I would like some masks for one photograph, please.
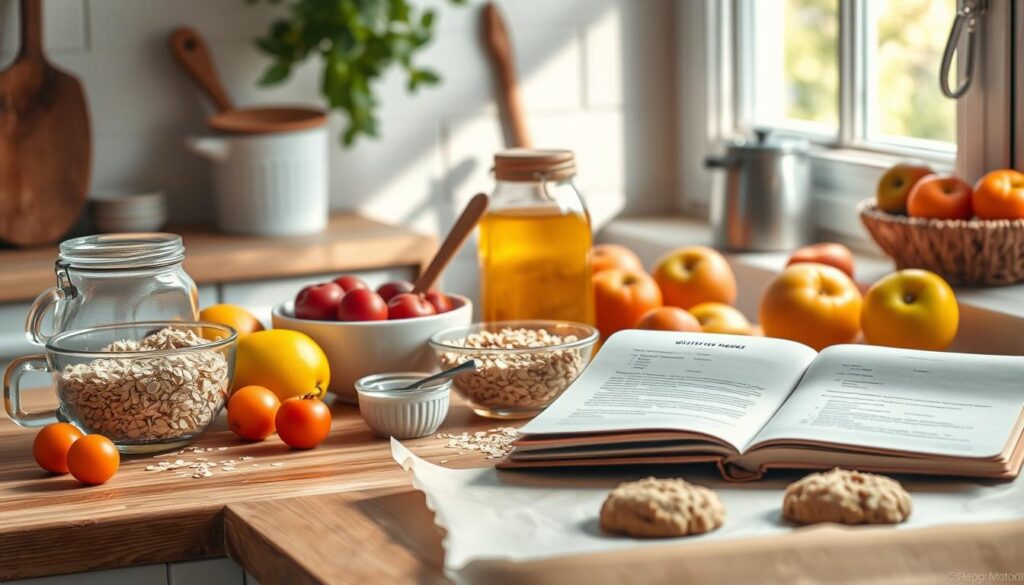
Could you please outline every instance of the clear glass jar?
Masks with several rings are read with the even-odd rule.
[[[195,321],[198,317],[198,293],[195,283],[183,269],[184,246],[179,235],[160,233],[140,233],[136,234],[107,234],[75,238],[61,243],[55,267],[57,286],[42,293],[32,305],[25,324],[29,340],[42,346],[55,334],[104,325],[145,321]],[[53,322],[49,334],[42,331],[44,319],[52,314]]]
[[[482,319],[486,321],[545,319],[594,324],[594,309],[589,256],[592,240],[590,218],[582,198],[572,182],[575,172],[575,157],[571,151],[552,150],[514,149],[496,154],[494,171],[497,184],[492,195],[488,212],[480,223],[479,252],[481,275]]]

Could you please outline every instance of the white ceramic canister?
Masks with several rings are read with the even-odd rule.
[[[220,134],[188,138],[187,144],[190,149],[214,162],[214,179],[216,190],[216,219],[219,230],[233,233],[274,236],[307,234],[322,231],[327,223],[329,212],[328,187],[328,129],[325,125],[304,130],[258,134]]]

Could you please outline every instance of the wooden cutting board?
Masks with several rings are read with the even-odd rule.
[[[21,0],[21,50],[15,62],[0,74],[0,240],[17,245],[26,246],[55,241],[68,231],[81,214],[88,195],[92,155],[90,123],[83,88],[78,79],[52,66],[47,60],[43,48],[41,0]]]

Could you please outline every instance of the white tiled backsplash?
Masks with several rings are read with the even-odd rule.
[[[185,136],[202,132],[209,106],[171,58],[166,44],[170,31],[183,24],[195,27],[209,42],[217,68],[236,103],[318,103],[319,66],[310,62],[299,68],[286,85],[265,89],[255,83],[268,61],[252,44],[282,7],[242,0],[44,0],[44,29],[51,60],[81,78],[86,88],[94,134],[93,192],[156,189],[166,190],[174,221],[202,220],[212,215],[210,164],[183,148]],[[505,0],[500,2],[515,44],[523,98],[536,146],[570,148],[578,152],[579,184],[598,226],[617,213],[652,213],[675,207],[674,4],[673,0]],[[336,136],[344,121],[332,116],[331,203],[335,210],[357,210],[374,217],[403,223],[427,233],[444,233],[463,204],[474,192],[491,190],[491,155],[502,146],[490,70],[480,41],[478,0],[459,8],[443,0],[413,0],[441,9],[435,39],[419,60],[442,73],[443,85],[409,96],[400,72],[392,71],[379,87],[381,139],[360,141],[354,149],[341,149]],[[0,0],[0,65],[11,61],[18,44],[17,0]],[[472,244],[458,258],[463,267],[473,261]],[[469,292],[476,285],[460,281],[455,288]]]
[[[256,81],[268,60],[253,47],[252,39],[264,32],[279,7],[236,0],[44,0],[44,24],[51,60],[80,77],[86,86],[95,137],[94,192],[151,186],[167,190],[175,219],[201,219],[210,215],[210,169],[205,161],[186,151],[181,142],[187,134],[202,132],[207,105],[169,56],[166,36],[178,25],[191,25],[206,37],[228,90],[239,104],[278,102],[318,103],[319,67],[306,63],[284,87],[257,88]],[[598,221],[622,210],[652,211],[673,205],[672,69],[674,9],[670,0],[507,0],[501,3],[516,46],[523,96],[537,145],[574,148],[580,157],[580,183]],[[335,209],[359,209],[386,218],[394,217],[430,231],[446,227],[449,213],[476,191],[489,189],[490,155],[501,146],[490,72],[479,38],[479,2],[460,9],[440,0],[418,2],[442,8],[437,34],[421,60],[443,73],[444,84],[409,96],[400,73],[391,72],[380,87],[382,139],[361,141],[354,150],[332,149],[332,203]],[[18,44],[17,0],[0,0],[0,63],[9,63]]]

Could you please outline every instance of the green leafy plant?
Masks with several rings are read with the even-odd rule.
[[[350,147],[360,135],[378,137],[378,121],[375,112],[378,102],[374,90],[375,84],[391,66],[400,66],[407,75],[407,88],[413,94],[421,87],[439,84],[441,78],[436,71],[413,65],[413,56],[427,45],[433,34],[436,12],[430,9],[417,9],[407,0],[262,0],[271,4],[286,4],[289,15],[273,22],[265,36],[257,39],[257,47],[273,59],[260,80],[260,85],[274,85],[286,80],[295,66],[315,54],[319,54],[323,64],[321,91],[330,109],[343,111],[349,122],[342,134],[342,144]],[[466,0],[448,0],[454,4],[465,4]],[[254,4],[261,0],[247,0]]]

